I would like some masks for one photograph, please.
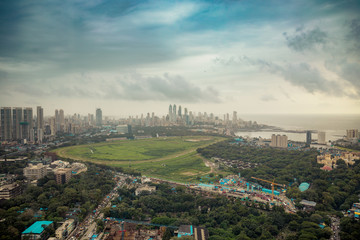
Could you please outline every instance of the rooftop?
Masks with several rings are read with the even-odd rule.
[[[23,230],[22,234],[31,234],[29,233],[37,234],[41,234],[44,230],[44,225],[46,229],[46,227],[53,223],[53,221],[37,221],[24,231]]]

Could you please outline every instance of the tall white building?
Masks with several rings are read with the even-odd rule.
[[[318,144],[326,144],[326,140],[325,136],[326,136],[325,132],[318,132]]]
[[[272,134],[270,146],[275,147],[287,148],[288,146],[288,137],[285,135],[278,135]]]

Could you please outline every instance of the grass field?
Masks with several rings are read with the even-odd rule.
[[[177,181],[185,182],[194,181],[196,177],[205,175],[213,171],[210,167],[205,166],[203,158],[195,152],[198,147],[204,147],[213,143],[224,140],[224,138],[207,136],[198,136],[194,137],[180,137],[156,138],[137,140],[126,140],[100,143],[89,145],[82,145],[67,147],[54,150],[61,157],[70,158],[75,160],[88,161],[107,165],[134,169],[139,171],[144,175]]]

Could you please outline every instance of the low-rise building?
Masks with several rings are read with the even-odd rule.
[[[72,165],[71,163],[72,174],[75,175],[79,174],[83,172],[86,172],[87,170],[87,168],[85,164],[81,163],[73,163]]]
[[[199,240],[206,240],[209,238],[209,234],[207,229],[203,227],[198,227],[191,225],[181,225],[179,228],[178,232],[177,230],[177,237],[179,238],[185,236],[190,236],[194,238],[192,239]]]
[[[146,191],[152,193],[150,192],[154,192],[156,191],[156,187],[154,186],[143,185],[139,187],[135,190],[135,194],[136,196],[140,194],[141,192]]]
[[[22,240],[29,239],[34,240],[41,239],[47,239],[49,234],[45,231],[46,228],[51,227],[52,227],[53,223],[52,221],[37,221],[29,227],[24,231],[22,233],[21,238]]]
[[[36,165],[30,164],[29,165],[29,166],[24,168],[23,172],[25,177],[30,180],[37,180],[46,176],[48,172],[47,170],[47,166],[42,164],[43,163],[40,163]]]
[[[55,234],[57,239],[66,239],[66,238],[70,232],[74,229],[75,225],[75,220],[73,219],[69,219],[65,221],[60,227],[56,229]]]
[[[22,192],[21,186],[20,185],[16,183],[14,183],[10,184],[4,185],[0,187],[0,199],[4,199],[8,200],[17,196],[21,194]]]
[[[314,211],[317,204],[316,202],[310,201],[304,199],[299,203],[301,204],[305,207],[304,208],[303,210],[308,211]]]

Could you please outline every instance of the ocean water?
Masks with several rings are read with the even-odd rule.
[[[343,138],[346,134],[347,129],[360,129],[360,114],[355,115],[284,115],[265,115],[255,114],[253,115],[242,115],[241,118],[246,121],[257,121],[258,124],[264,124],[279,127],[285,130],[305,130],[322,131],[326,133],[326,141],[331,140],[335,140]],[[270,138],[272,134],[283,134],[287,135],[289,140],[300,141],[305,141],[306,137],[305,133],[274,132],[273,132],[239,132],[235,135],[242,136]],[[317,139],[317,134],[313,132],[312,139]]]

